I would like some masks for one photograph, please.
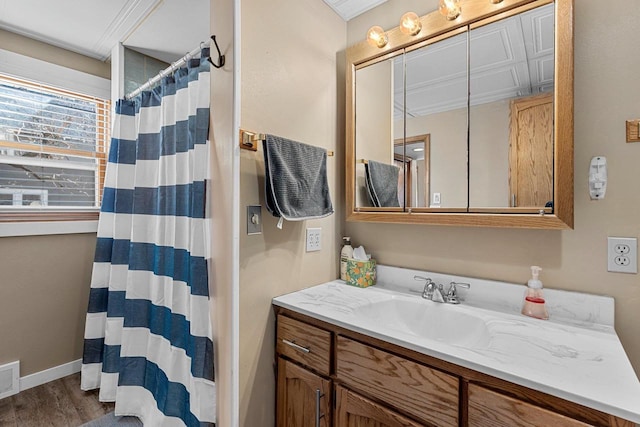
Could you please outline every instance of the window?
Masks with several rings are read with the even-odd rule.
[[[96,219],[101,198],[106,164],[106,153],[110,120],[110,101],[26,81],[0,74],[0,221],[85,220]]]

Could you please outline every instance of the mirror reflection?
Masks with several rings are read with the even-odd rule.
[[[468,94],[467,73],[467,33],[462,33],[438,42],[414,49],[405,53],[406,81],[405,91],[406,101],[406,112],[396,122],[397,137],[403,136],[398,131],[403,131],[402,120],[406,131],[407,144],[419,135],[429,135],[430,146],[429,183],[429,192],[420,203],[412,206],[431,208],[467,208],[467,98]]]
[[[394,94],[398,91],[402,92],[403,74],[395,77],[394,57],[362,68],[356,71],[355,87],[356,99],[355,112],[356,156],[355,206],[359,208],[378,207],[403,209],[404,203],[404,163],[396,164],[394,150],[394,110],[403,108],[402,104],[398,106]]]
[[[462,29],[452,36],[435,42],[428,41],[406,48],[395,56],[357,69],[355,77],[355,153],[356,157],[355,206],[359,208],[429,208],[433,210],[457,212],[489,211],[504,212],[510,209],[553,212],[553,170],[554,4],[548,4],[466,31]]]
[[[531,208],[552,210],[553,190],[553,115],[554,65],[554,5],[550,4],[474,29],[470,30],[470,108],[469,131],[470,207],[485,208]]]
[[[406,172],[406,177],[401,177],[404,181],[403,190],[405,191],[399,199],[404,201],[406,207],[419,207],[428,206],[430,191],[429,181],[430,173],[430,134],[425,134],[412,137],[405,139],[401,138],[395,140],[394,153],[394,158],[396,166],[403,167]]]

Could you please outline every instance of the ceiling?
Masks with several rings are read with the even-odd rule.
[[[401,157],[405,157],[414,160],[424,160],[425,154],[425,142],[421,141],[417,142],[402,144],[394,144],[394,154]]]
[[[120,41],[126,46],[166,62],[173,62],[198,46],[200,42],[208,40],[210,35],[209,0],[18,0],[0,0],[0,28],[16,33],[104,61],[110,58],[112,48]]]
[[[346,21],[347,21],[375,7],[380,4],[384,3],[388,0],[323,0],[328,5],[340,16]]]
[[[406,72],[406,109],[408,117],[417,117],[466,107],[469,93],[471,106],[517,97],[536,94],[553,90],[554,80],[554,4],[549,4],[473,30],[469,33],[469,55],[467,51],[467,34],[464,33],[407,53],[404,58],[404,65]],[[403,57],[394,60],[394,115],[396,119],[402,118],[403,105]],[[470,82],[467,78],[467,67],[470,71]]]
[[[209,0],[0,0],[0,28],[15,33],[103,61],[109,60],[112,48],[120,42],[125,46],[165,62],[173,62],[198,46],[201,41],[209,40],[210,26]],[[346,21],[388,0],[323,0]]]

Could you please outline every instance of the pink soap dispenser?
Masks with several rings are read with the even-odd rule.
[[[542,288],[543,288],[542,282],[539,279],[539,272],[543,269],[537,266],[531,266],[532,278],[528,281],[526,289],[521,313],[531,317],[545,320],[549,318],[545,305],[545,301]]]

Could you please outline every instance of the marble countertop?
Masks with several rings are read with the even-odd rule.
[[[520,315],[518,310],[525,286],[454,276],[445,276],[433,273],[379,266],[379,285],[367,288],[359,288],[346,285],[343,281],[337,280],[274,298],[272,304],[360,333],[384,340],[406,348],[589,407],[635,422],[640,424],[640,384],[615,331],[613,323],[613,302],[611,298],[569,292],[546,290],[547,303],[552,321],[544,321]],[[383,318],[373,321],[361,315],[363,308],[375,303],[392,299],[424,305],[445,314],[450,311],[483,318],[488,336],[481,342],[447,343],[446,339],[428,339],[402,329]],[[426,300],[411,292],[421,288],[420,284],[413,280],[413,274],[427,275],[440,284],[453,280],[470,282],[473,292],[459,293],[465,300],[461,305],[440,304]],[[482,296],[474,299],[474,294]]]

